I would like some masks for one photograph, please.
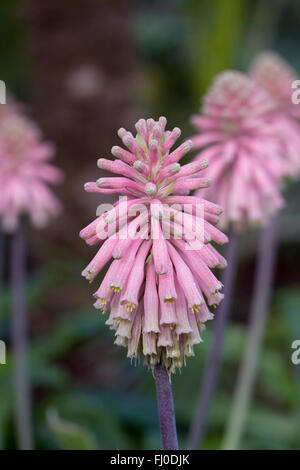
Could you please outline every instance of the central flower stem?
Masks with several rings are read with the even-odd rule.
[[[176,425],[174,408],[172,388],[167,370],[164,366],[156,365],[154,371],[156,383],[156,387],[158,407],[160,426],[163,449],[166,450],[178,450],[178,443]]]

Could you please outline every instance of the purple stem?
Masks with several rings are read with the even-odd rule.
[[[172,388],[167,370],[164,366],[156,365],[154,371],[156,383],[156,388],[158,407],[161,434],[163,449],[166,450],[178,450],[178,443],[174,408]]]
[[[209,355],[205,365],[203,376],[196,407],[196,411],[189,431],[187,449],[195,449],[202,445],[207,426],[207,420],[209,413],[212,399],[214,396],[218,380],[223,345],[223,341],[231,307],[236,274],[237,263],[238,237],[237,233],[232,229],[229,238],[229,242],[225,256],[228,262],[228,266],[222,274],[222,282],[224,286],[224,299],[218,308],[215,315],[213,337]]]
[[[247,331],[246,349],[241,364],[237,380],[235,392],[233,398],[233,402],[224,439],[223,448],[235,450],[239,448],[240,442],[243,435],[252,394],[255,381],[255,373],[259,355],[261,350],[266,323],[269,311],[269,305],[272,289],[275,262],[277,249],[276,232],[276,220],[273,218],[261,233],[258,250],[258,256],[253,297],[250,313],[250,321]]]
[[[26,257],[25,238],[25,222],[22,218],[18,228],[12,237],[11,258],[11,278],[12,300],[12,332],[13,354],[13,371],[15,402],[15,420],[18,448],[22,450],[28,450],[32,449],[31,413],[31,397],[26,355],[27,355],[27,314],[25,302],[25,261]]]
[[[5,237],[0,224],[0,289],[1,291],[3,280],[4,282],[4,268],[5,260],[4,262],[5,254]]]

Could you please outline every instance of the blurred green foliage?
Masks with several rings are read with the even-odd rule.
[[[117,358],[110,353],[96,359],[100,362],[106,359],[109,367],[114,368],[117,359],[120,377],[116,386],[112,383],[85,384],[78,373],[72,371],[67,359],[82,347],[88,348],[95,340],[103,345],[107,342],[109,350],[114,350],[112,334],[104,324],[104,320],[90,308],[62,317],[51,333],[32,338],[29,351],[31,376],[34,389],[34,430],[38,449],[151,449],[160,447],[154,383],[152,374],[139,365],[131,366],[125,356],[125,350],[117,351]],[[287,288],[279,291],[275,295],[263,351],[261,355],[258,370],[255,397],[249,414],[243,448],[268,449],[297,449],[300,436],[300,371],[291,362],[291,343],[296,338],[300,338],[299,314],[300,310],[300,293],[298,289]],[[231,402],[235,376],[243,350],[247,325],[232,324],[227,332],[224,351],[221,381],[209,422],[209,432],[205,444],[205,448],[219,448]],[[212,331],[210,327],[203,334],[204,342],[196,348],[196,357],[189,359],[185,368],[173,378],[173,385],[180,442],[184,446],[190,421],[194,411],[195,403],[205,357],[209,349]],[[13,417],[13,401],[11,383],[11,359],[8,354],[7,364],[0,367],[0,448],[14,448]],[[60,279],[61,271],[49,274],[46,269],[38,273],[39,288],[29,280],[27,292],[30,311],[34,309],[37,301]],[[10,304],[8,291],[1,296],[0,337],[9,341],[8,327]]]
[[[69,259],[76,259],[68,264],[55,259],[43,268],[38,266],[31,270],[26,290],[32,326],[29,354],[30,370],[34,393],[34,433],[37,449],[159,449],[160,440],[153,376],[139,365],[130,365],[124,350],[113,346],[113,335],[91,305],[91,297],[87,296],[85,305],[71,310],[65,309],[57,292],[64,292],[71,297],[85,281],[79,279],[84,262],[71,248]],[[139,60],[138,103],[153,116],[168,115],[169,125],[180,125],[186,137],[192,132],[187,118],[199,108],[199,100],[215,74],[226,67],[247,68],[253,53],[262,48],[274,45],[297,65],[299,20],[294,19],[300,14],[297,5],[278,11],[279,2],[254,1],[246,0],[179,0],[159,2],[137,1],[132,16],[132,30]],[[300,291],[295,286],[299,279],[299,246],[285,240],[280,250],[280,259],[285,275],[279,277],[258,370],[254,400],[252,404],[242,445],[246,449],[299,449],[300,433],[300,368],[291,363],[291,342],[300,338]],[[235,300],[235,315],[226,335],[221,379],[209,422],[209,430],[205,445],[208,449],[219,448],[230,408],[236,374],[244,346],[247,325],[246,308],[249,301],[252,268],[248,244],[243,253],[241,272],[246,281]],[[17,0],[2,0],[0,4],[1,33],[0,50],[0,64],[1,76],[15,93],[26,96],[26,78],[31,73],[26,58],[26,29]],[[203,334],[204,342],[196,348],[196,357],[189,359],[185,368],[173,378],[173,385],[180,444],[184,448],[190,422],[193,415],[205,358],[210,348],[212,329],[210,324]],[[0,367],[0,449],[15,449],[10,346],[10,292],[4,285],[0,298],[0,338],[8,343],[7,365]],[[295,184],[290,192],[289,205],[299,216],[299,185]],[[276,24],[266,19],[277,13],[281,15]]]
[[[0,79],[5,81],[10,91],[12,91],[17,95],[23,97],[26,93],[26,85],[28,85],[29,68],[28,65],[28,56],[26,46],[26,39],[24,23],[22,20],[21,0],[1,0],[0,5],[0,17],[1,21],[0,36]]]

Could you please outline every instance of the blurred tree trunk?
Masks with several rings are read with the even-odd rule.
[[[57,144],[57,156],[54,162],[66,171],[66,183],[57,191],[63,200],[64,207],[63,220],[57,220],[50,229],[56,239],[55,249],[57,250],[57,237],[61,239],[63,250],[63,245],[72,243],[72,248],[78,251],[85,245],[78,242],[78,230],[91,220],[95,213],[97,204],[101,202],[99,196],[84,194],[83,185],[86,181],[96,180],[100,176],[100,172],[96,167],[97,158],[101,156],[109,156],[111,146],[119,143],[116,131],[120,126],[131,127],[136,117],[134,104],[135,94],[135,51],[130,39],[130,24],[132,17],[131,2],[124,0],[72,0],[54,0],[48,1],[28,0],[23,2],[23,12],[27,28],[30,64],[30,98],[34,117],[40,124],[46,137]],[[44,242],[38,237],[39,245]]]

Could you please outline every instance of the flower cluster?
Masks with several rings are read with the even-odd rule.
[[[266,52],[258,56],[252,65],[250,72],[252,79],[267,91],[275,102],[276,107],[270,118],[272,125],[277,128],[277,134],[280,138],[282,145],[282,153],[287,160],[289,165],[287,173],[290,176],[299,175],[300,171],[300,127],[298,121],[300,117],[300,108],[299,104],[293,102],[292,95],[294,91],[293,84],[297,78],[295,71],[280,57],[276,53]]]
[[[206,189],[204,195],[224,208],[225,216],[222,220],[223,224],[231,222],[237,229],[248,223],[264,223],[270,215],[282,207],[283,203],[280,193],[281,176],[287,172],[287,164],[283,157],[281,141],[277,136],[277,126],[269,119],[277,106],[265,90],[260,87],[246,75],[235,71],[226,71],[217,76],[203,101],[203,109],[201,115],[192,116],[192,122],[199,134],[192,138],[194,146],[203,149],[197,158],[205,158],[210,161],[209,174],[214,182],[213,188]]]
[[[300,107],[292,101],[291,97],[293,90],[292,85],[295,80],[297,80],[296,72],[291,68],[285,60],[275,53],[271,52],[265,52],[257,56],[250,68],[250,76],[259,85],[267,91],[276,103],[279,110],[285,114],[296,118],[300,118]]]
[[[197,197],[189,196],[189,191],[205,188],[211,183],[208,179],[201,177],[200,172],[208,165],[207,161],[197,161],[181,166],[178,162],[192,147],[188,140],[174,150],[170,150],[181,134],[180,129],[166,130],[166,118],[162,117],[156,122],[152,119],[141,119],[136,123],[137,137],[122,128],[117,132],[127,150],[118,146],[112,147],[112,153],[117,159],[113,161],[101,158],[97,163],[100,168],[123,176],[102,178],[95,183],[86,183],[85,191],[103,194],[119,194],[124,195],[111,209],[98,216],[91,224],[81,231],[80,236],[91,246],[104,242],[96,255],[82,273],[89,281],[93,280],[108,262],[112,261],[99,288],[95,293],[96,301],[94,306],[103,313],[110,312],[106,323],[117,333],[115,343],[128,348],[128,357],[135,358],[142,356],[143,362],[151,368],[159,363],[165,365],[171,373],[183,364],[185,357],[193,355],[193,346],[201,341],[199,332],[204,328],[204,323],[213,317],[209,309],[220,302],[222,285],[210,269],[226,267],[226,261],[209,242],[213,241],[221,245],[229,240],[216,226],[222,211],[220,206]]]
[[[0,105],[0,184],[1,188],[0,213],[3,230],[12,231],[16,229],[19,216],[24,213],[28,213],[33,224],[39,227],[44,226],[51,215],[56,215],[60,209],[60,203],[51,191],[47,188],[47,183],[59,183],[62,179],[62,172],[47,162],[53,154],[53,148],[51,144],[42,142],[39,130],[33,123],[22,115],[18,107],[13,104]]]

